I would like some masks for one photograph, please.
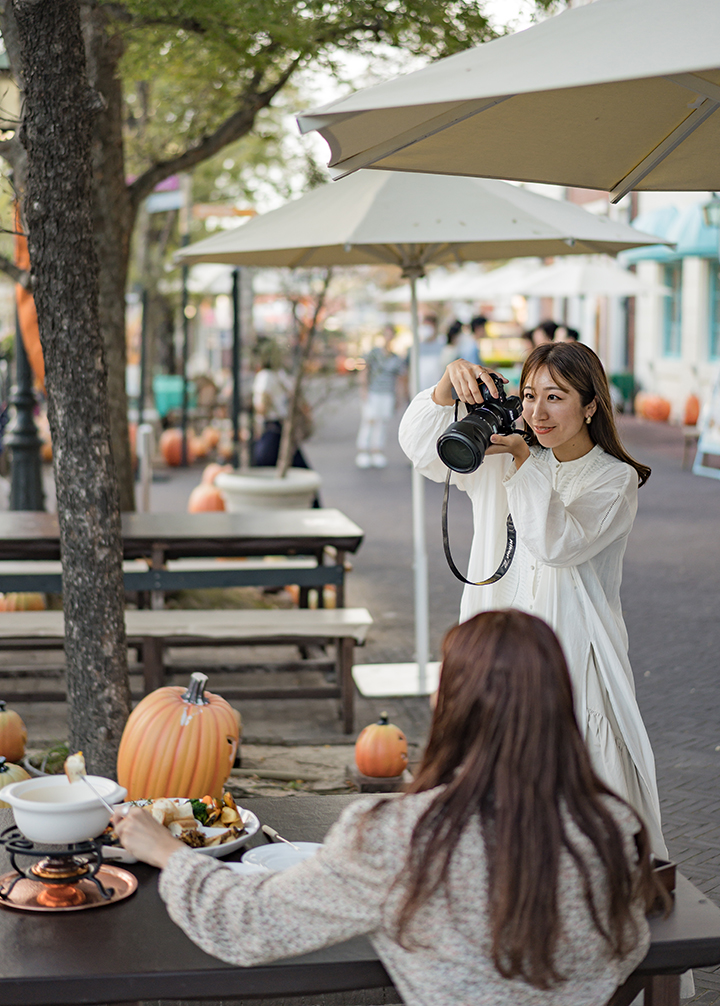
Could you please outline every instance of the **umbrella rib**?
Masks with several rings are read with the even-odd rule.
[[[376,146],[334,164],[331,162],[328,166],[334,179],[337,180],[363,167],[370,167],[378,161],[394,154],[415,143],[428,138],[445,129],[497,105],[515,96],[513,93],[492,98],[464,102],[458,106],[466,111],[459,111],[457,106]]]
[[[697,108],[660,143],[633,169],[610,190],[611,199],[612,203],[616,203],[631,190],[656,167],[711,115],[720,107],[720,101],[707,99]]]

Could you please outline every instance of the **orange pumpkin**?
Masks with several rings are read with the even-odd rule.
[[[0,596],[0,611],[41,611],[46,609],[45,594],[34,592],[11,592]]]
[[[178,428],[171,428],[166,430],[161,434],[159,442],[160,451],[167,465],[175,467],[180,465],[182,460],[182,431]],[[188,434],[187,441],[187,460],[189,464],[195,460],[192,439]]]
[[[408,765],[407,746],[407,738],[398,727],[389,723],[387,713],[383,712],[378,722],[365,727],[358,736],[355,746],[355,760],[358,770],[365,776],[385,778],[400,776]]]
[[[641,409],[641,414],[643,418],[653,421],[660,422],[665,422],[669,419],[672,408],[671,402],[659,395],[648,395],[642,400]]]
[[[195,513],[207,511],[225,511],[225,503],[224,498],[219,490],[213,485],[201,483],[193,489],[190,495],[188,505],[188,513]]]
[[[25,753],[25,747],[27,739],[27,730],[23,721],[17,712],[6,708],[5,700],[0,700],[0,755],[12,762],[20,761]]]
[[[168,797],[198,798],[205,793],[219,799],[235,758],[239,740],[238,720],[231,706],[220,696],[204,691],[207,676],[197,672],[192,674],[188,689],[172,686],[160,688],[143,698],[129,717],[122,736],[118,755],[117,774],[119,783],[127,789],[129,799]]]
[[[212,485],[214,482],[217,475],[221,472],[230,472],[233,470],[231,465],[222,465],[216,462],[212,462],[205,467],[202,475],[201,482],[207,485]]]
[[[208,450],[213,450],[217,445],[220,439],[220,432],[216,427],[208,426],[201,432],[201,438],[205,441]]]
[[[683,424],[687,426],[695,426],[698,421],[700,413],[700,400],[696,394],[692,394],[687,397],[684,409]]]
[[[189,439],[189,443],[192,447],[192,451],[195,459],[202,459],[206,457],[209,451],[209,448],[202,436],[192,435]]]

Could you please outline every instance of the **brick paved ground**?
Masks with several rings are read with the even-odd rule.
[[[681,469],[682,439],[677,428],[623,419],[622,433],[630,452],[653,467],[653,476],[640,493],[640,510],[627,552],[622,593],[639,702],[655,749],[665,831],[672,856],[689,878],[720,906],[720,697],[717,655],[720,651],[720,481],[696,477]],[[330,396],[318,417],[320,429],[306,451],[323,478],[323,504],[340,508],[363,527],[367,534],[349,579],[347,604],[368,607],[375,618],[371,638],[357,659],[370,663],[413,659],[410,470],[393,437],[387,447],[390,464],[386,470],[358,471],[354,465],[354,438],[358,414],[356,397]],[[243,709],[248,740],[319,744],[345,742],[331,702],[245,703]],[[456,619],[462,586],[447,571],[440,540],[440,486],[427,484],[427,515],[431,594],[430,636],[436,656],[442,634]],[[427,700],[414,698],[380,700],[358,699],[358,726],[371,721],[385,708],[416,745],[423,743],[429,721]],[[199,472],[185,472],[153,487],[153,510],[182,510]],[[451,505],[451,535],[457,556],[466,555],[472,531],[468,503],[458,493]],[[707,1006],[720,1006],[720,971],[696,972],[697,994],[693,1002]],[[31,734],[56,720],[60,709],[27,711]]]

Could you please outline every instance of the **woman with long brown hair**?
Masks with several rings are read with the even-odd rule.
[[[113,820],[122,842],[135,856],[163,869],[159,888],[173,919],[206,951],[234,964],[249,965],[306,952],[366,933],[408,1006],[602,1006],[643,958],[650,940],[645,913],[658,894],[650,869],[648,836],[636,813],[607,789],[593,771],[574,718],[572,689],[563,653],[554,632],[538,618],[516,611],[484,612],[451,630],[445,638],[439,694],[428,744],[418,773],[408,792],[399,798],[360,798],[346,810],[317,855],[282,874],[242,877],[181,844],[147,814],[137,809]]]
[[[620,598],[623,556],[637,509],[637,492],[651,470],[631,457],[622,445],[616,428],[606,375],[597,355],[580,342],[537,345],[524,362],[519,388],[529,445],[520,435],[494,436],[482,464],[473,474],[453,474],[452,480],[473,502],[474,533],[467,579],[475,582],[464,589],[460,614],[461,621],[482,610],[516,607],[544,617],[558,633],[568,660],[575,693],[577,719],[597,774],[639,812],[647,824],[654,852],[665,855],[653,754],[636,700]],[[480,381],[498,395],[489,370],[462,360],[450,363],[437,387],[420,392],[409,406],[400,426],[400,443],[416,467],[429,478],[443,482],[448,471],[437,454],[436,441],[453,420],[455,393],[462,403],[481,403]],[[505,547],[508,511],[517,531],[517,552],[507,574],[490,585],[474,585],[497,569]]]

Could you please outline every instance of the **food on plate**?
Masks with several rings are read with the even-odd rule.
[[[82,751],[79,751],[74,754],[68,756],[64,763],[64,770],[70,784],[83,778],[86,774],[86,767],[84,757]]]
[[[231,793],[223,793],[222,802],[210,796],[190,800],[166,798],[137,801],[138,805],[184,843],[194,848],[208,848],[233,841],[242,836],[246,830],[239,810]],[[207,834],[210,829],[217,834]]]

